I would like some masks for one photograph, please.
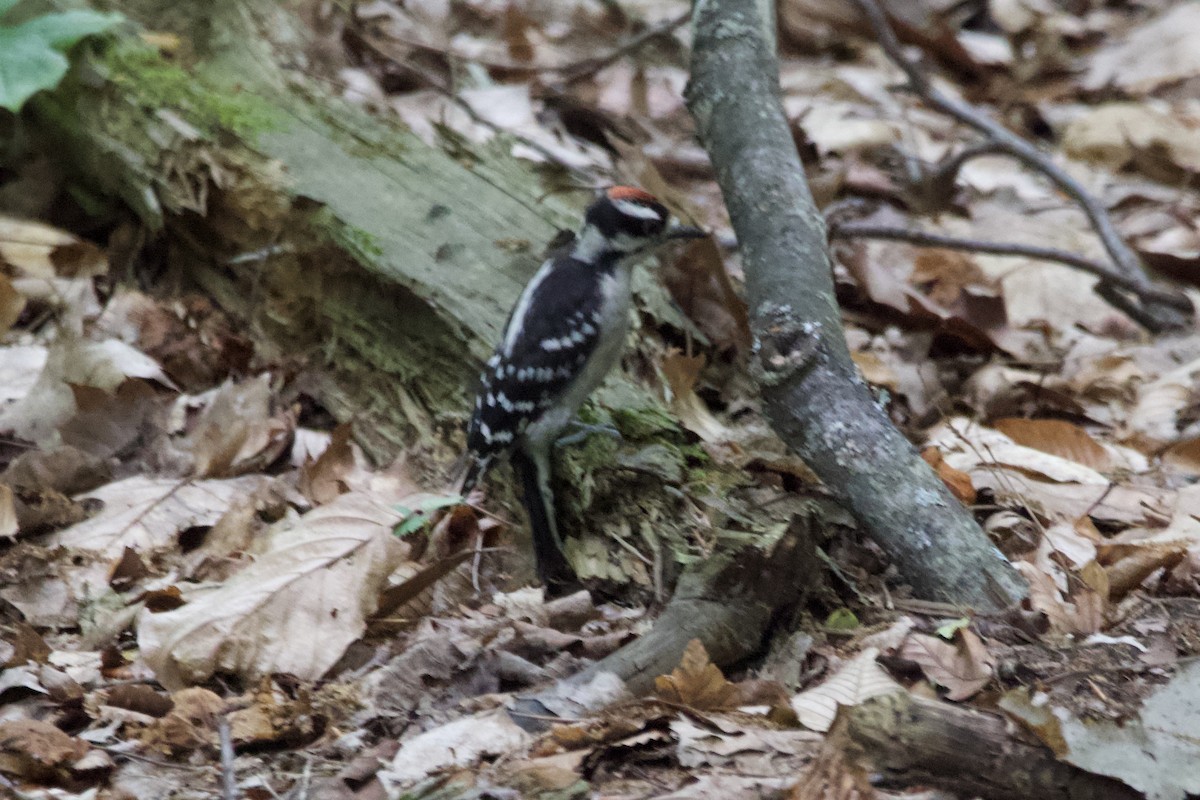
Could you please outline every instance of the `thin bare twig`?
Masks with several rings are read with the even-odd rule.
[[[573,64],[553,70],[562,74],[564,83],[569,84],[589,77],[622,58],[636,51],[654,39],[671,33],[691,19],[691,9],[650,28],[634,36],[605,55],[581,60]]]
[[[634,35],[603,55],[591,56],[561,64],[546,64],[522,63],[457,52],[448,45],[429,43],[416,38],[389,32],[386,37],[396,42],[453,60],[478,64],[486,68],[526,74],[543,73],[556,73],[562,76],[562,83],[568,84],[581,80],[592,75],[624,57],[633,53],[654,39],[671,33],[689,20],[692,12],[688,11]]]
[[[1075,179],[1032,143],[1014,133],[968,104],[941,92],[917,65],[907,58],[878,0],[854,0],[866,17],[886,55],[904,72],[910,89],[932,107],[981,132],[996,144],[996,151],[1010,156],[1044,175],[1080,205],[1120,274],[1131,285],[1139,287],[1139,297],[1150,297],[1140,293],[1152,287],[1137,256],[1119,235],[1105,207]],[[1188,322],[1177,310],[1181,307],[1176,303],[1164,309],[1134,308],[1128,303],[1122,310],[1133,313],[1140,323],[1153,330],[1179,327]],[[1100,294],[1111,302],[1111,292]]]
[[[1154,301],[1189,312],[1190,304],[1185,296],[1167,291],[1141,285],[1102,263],[1062,249],[1010,242],[999,242],[958,237],[900,227],[857,222],[831,223],[829,234],[830,239],[877,239],[908,242],[916,245],[1007,256],[1024,257],[1060,263],[1077,268],[1131,292],[1146,301]]]

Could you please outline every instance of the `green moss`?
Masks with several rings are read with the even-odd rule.
[[[663,438],[673,441],[681,441],[683,433],[677,422],[663,408],[649,406],[634,408],[613,408],[611,412],[614,423],[624,437],[634,441],[642,441],[659,438]]]
[[[182,109],[186,121],[210,136],[224,129],[252,142],[259,133],[283,127],[282,112],[261,98],[234,88],[217,88],[208,86],[200,77],[167,60],[156,50],[136,42],[127,41],[114,45],[105,52],[103,60],[110,69],[109,79],[147,106]]]
[[[368,263],[384,256],[384,249],[378,238],[365,230],[335,221],[330,231],[336,242],[348,251],[356,258],[364,263]]]

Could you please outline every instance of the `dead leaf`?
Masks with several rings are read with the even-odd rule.
[[[107,560],[119,559],[128,547],[146,556],[176,546],[178,534],[188,528],[213,525],[228,506],[240,497],[246,496],[271,479],[258,474],[225,480],[182,481],[171,479],[135,477],[109,484],[89,494],[90,499],[103,503],[103,510],[88,520],[54,534],[48,545],[92,552]]]
[[[274,527],[269,549],[254,562],[215,589],[197,589],[187,594],[188,605],[163,614],[141,613],[138,618],[138,638],[143,657],[165,687],[179,687],[225,671],[247,679],[275,672],[287,672],[307,680],[316,680],[339,659],[347,646],[361,635],[388,576],[403,559],[406,548],[391,534],[400,514],[363,494],[348,494],[295,520]]]
[[[197,687],[175,691],[170,698],[171,708],[157,723],[145,731],[142,737],[147,746],[165,753],[174,753],[212,746],[217,743],[217,720],[227,709],[228,703],[210,690]]]
[[[991,423],[996,429],[1020,445],[1029,447],[1079,463],[1099,471],[1111,470],[1112,464],[1108,452],[1085,431],[1071,423],[1059,420],[1041,419],[1002,418]]]
[[[915,662],[930,680],[947,689],[946,698],[953,701],[969,699],[992,680],[993,660],[980,638],[968,629],[962,627],[956,631],[953,643],[937,637],[914,633],[909,635],[898,653],[899,657]]]
[[[46,279],[57,277],[93,277],[107,273],[107,258],[99,248],[65,231],[39,222],[0,215],[0,261],[29,276]]]
[[[875,661],[879,653],[878,648],[868,647],[848,662],[822,684],[799,693],[792,700],[792,706],[802,724],[809,729],[824,732],[831,728],[840,706],[855,706],[871,698],[899,691],[904,691],[904,687],[891,678]]]
[[[1095,91],[1111,85],[1135,94],[1145,94],[1165,85],[1200,75],[1200,51],[1194,46],[1200,35],[1200,7],[1193,3],[1180,3],[1168,9],[1149,23],[1137,26],[1124,39],[1113,41],[1092,56],[1090,67],[1082,82],[1085,89]]]
[[[88,754],[90,749],[86,742],[69,735],[48,722],[36,720],[0,720],[0,770],[17,776],[25,781],[61,783],[71,778],[71,772]]]
[[[672,349],[663,357],[661,369],[670,390],[669,399],[672,409],[682,424],[706,442],[713,443],[729,440],[729,431],[712,413],[694,390],[707,360],[703,355],[688,356],[678,350]]]
[[[736,687],[725,679],[719,668],[710,661],[707,652],[699,639],[692,639],[685,649],[679,666],[669,675],[661,675],[655,678],[655,688],[657,695],[665,700],[701,710],[712,710],[731,707],[738,695]]]
[[[321,505],[332,501],[339,495],[350,490],[344,478],[353,470],[355,462],[353,450],[350,444],[352,433],[352,424],[344,423],[335,428],[326,447],[315,460],[306,455],[298,480],[298,489],[315,505]]]
[[[663,278],[672,296],[688,318],[692,320],[717,348],[723,350],[734,348],[745,350],[750,344],[749,317],[745,303],[734,288],[726,270],[717,244],[712,236],[689,243],[664,271]]]
[[[138,440],[151,438],[151,415],[158,409],[158,396],[149,383],[139,379],[125,380],[113,393],[87,385],[68,384],[73,394],[75,409],[74,415],[58,427],[63,443],[102,459],[118,456]]]
[[[1065,152],[1072,157],[1101,164],[1115,172],[1131,166],[1156,180],[1173,181],[1200,174],[1200,127],[1189,125],[1169,114],[1140,103],[1112,103],[1098,107],[1071,121],[1061,134]]]
[[[184,447],[190,450],[194,459],[193,474],[199,477],[225,477],[262,469],[281,455],[289,441],[295,423],[290,414],[271,415],[271,375],[264,374],[238,384],[229,381],[222,386],[189,435]]]
[[[921,450],[921,456],[933,469],[958,500],[966,505],[970,505],[976,503],[977,495],[969,475],[962,471],[954,468],[945,462],[940,450],[935,447],[927,447]]]
[[[486,756],[511,752],[526,745],[531,737],[513,722],[505,712],[501,711],[480,716],[463,718],[434,728],[405,741],[388,768],[379,773],[380,779],[387,785],[398,787],[408,786],[436,771],[452,767],[470,767]]]

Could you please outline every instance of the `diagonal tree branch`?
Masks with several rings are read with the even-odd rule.
[[[780,438],[801,455],[890,558],[919,596],[995,611],[1019,600],[1027,591],[1015,570],[988,541],[968,510],[958,502],[876,404],[851,361],[841,327],[828,258],[823,218],[815,207],[779,96],[778,68],[769,23],[774,17],[773,3],[763,0],[704,0],[695,6],[693,60],[686,98],[702,142],[709,153],[742,250],[759,382],[767,415]]]
[[[883,51],[905,74],[910,89],[932,107],[984,134],[999,152],[1010,156],[1044,175],[1080,205],[1120,274],[1128,286],[1136,286],[1138,297],[1147,301],[1139,304],[1115,293],[1116,282],[1103,279],[1096,292],[1154,332],[1187,327],[1193,323],[1190,303],[1182,295],[1170,304],[1146,292],[1153,289],[1138,257],[1119,235],[1105,207],[1078,181],[1033,144],[971,106],[940,91],[920,68],[907,58],[878,0],[854,0],[870,24]]]

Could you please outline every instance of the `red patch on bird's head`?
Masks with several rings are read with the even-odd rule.
[[[609,199],[614,201],[621,200],[651,203],[658,203],[657,199],[649,193],[639,188],[630,186],[614,186],[607,190],[606,195]]]

